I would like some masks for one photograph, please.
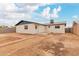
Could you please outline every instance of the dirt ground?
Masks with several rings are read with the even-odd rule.
[[[56,54],[57,56],[60,52],[60,51],[56,50],[59,49],[57,43],[59,42],[63,44],[64,48],[64,50],[61,50],[63,51],[61,55],[68,56],[79,56],[79,36],[76,35],[71,33],[61,34],[51,34],[41,35],[43,34],[39,35],[41,34],[37,35],[32,35],[24,34],[10,33],[6,33],[4,34],[0,34],[0,55],[5,56],[5,55],[8,56],[6,55],[13,56],[28,56],[26,55],[33,56],[31,55],[35,56],[39,56],[40,55],[45,56],[49,56],[56,55],[52,53],[54,52],[55,50],[58,54]],[[56,46],[58,47],[55,49],[51,48],[53,47]]]

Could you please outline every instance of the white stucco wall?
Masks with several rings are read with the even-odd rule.
[[[50,26],[50,29],[48,26],[48,32],[57,33],[65,33],[65,25],[57,25],[61,27],[59,28],[55,28],[55,26]]]
[[[35,29],[35,24],[23,24],[24,25],[20,25],[16,26],[16,32],[19,33],[25,33],[32,34],[41,33],[45,32],[45,26],[42,25],[38,25],[37,23],[37,29]],[[24,29],[24,26],[27,25],[28,27],[28,29]]]
[[[57,29],[57,28],[54,27],[56,26],[50,26],[50,29],[48,26],[38,25],[37,23],[37,29],[35,29],[35,24],[23,24],[24,25],[20,25],[16,26],[16,33],[26,33],[31,34],[44,33],[52,33],[50,32],[55,33],[65,33],[65,25],[58,25],[61,27]],[[28,29],[24,29],[24,26],[27,25],[28,25]]]
[[[46,32],[46,26],[40,25],[38,25],[38,32],[41,32],[39,33],[43,32],[42,33],[45,32]]]

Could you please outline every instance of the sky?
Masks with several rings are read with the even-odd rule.
[[[54,19],[55,22],[66,22],[67,23],[67,27],[71,27],[74,20],[76,20],[74,21],[78,20],[79,14],[79,4],[77,3],[46,3],[48,4],[44,3],[0,3],[0,25],[2,25],[13,26],[21,20],[31,21],[41,23],[49,23],[50,19]]]

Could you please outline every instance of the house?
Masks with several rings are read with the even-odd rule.
[[[16,24],[16,32],[19,33],[25,33],[32,34],[41,33],[45,32],[46,26],[46,25],[34,22],[26,21],[22,21],[24,20],[20,21],[20,22]]]
[[[16,33],[25,33],[32,34],[45,33],[65,33],[65,23],[56,23],[42,24],[34,22],[26,21],[23,20],[21,21],[20,22],[16,24]]]
[[[78,21],[74,21],[73,23],[72,32],[73,33],[77,35],[79,35],[79,22]]]

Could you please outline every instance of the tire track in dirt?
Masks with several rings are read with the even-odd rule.
[[[0,55],[5,55],[7,53],[5,52],[10,53],[8,51],[11,50],[12,52],[12,48],[14,49],[16,47],[15,45],[14,47],[10,48],[12,44],[13,45],[22,41],[30,39],[36,36],[32,36],[32,37],[22,39],[10,42],[4,44],[0,44]],[[10,46],[10,47],[9,48],[9,46]]]
[[[48,38],[46,37],[51,37],[49,36],[37,36],[39,35],[32,37],[33,38],[24,39],[21,41],[16,42],[6,45],[0,47],[0,55],[3,55],[1,56],[6,55],[10,55],[10,53],[12,53],[17,50],[24,47],[34,44],[36,42],[38,42],[44,39],[46,38],[44,37]]]
[[[56,38],[52,41],[56,42],[60,41],[61,42],[65,45],[66,48],[79,48],[79,44],[78,46],[79,41],[79,37],[76,35],[70,33],[66,33],[66,34],[59,35],[55,35],[52,37]],[[51,39],[50,38],[50,40],[51,40]]]
[[[25,40],[26,38],[22,39],[11,41],[4,43],[1,44],[0,42],[0,47],[3,47],[8,45],[11,44],[19,42]],[[32,36],[32,37],[27,37],[28,40],[29,39],[33,37],[35,36]]]
[[[24,49],[26,48],[27,50],[28,51],[28,50],[27,47],[26,47],[20,49],[19,49],[12,54],[10,55],[17,56],[15,55],[19,56],[18,54],[20,53],[20,56],[24,56],[26,55],[22,54],[19,52],[22,51],[24,52],[24,50],[26,53],[29,53],[29,52],[26,52],[27,51],[25,50]],[[47,43],[48,42],[54,43],[58,42],[58,40],[54,41],[55,40],[54,35],[49,36],[51,37],[44,38]],[[41,43],[36,43],[32,45],[35,46],[36,44],[40,44]],[[44,41],[44,40],[40,40],[43,41]]]
[[[39,36],[37,37],[35,39],[33,38],[29,40],[33,40],[34,39],[35,41],[32,41],[30,45],[27,46],[25,46],[19,49],[12,51],[10,54],[7,55],[11,55],[17,51],[25,47],[28,47],[31,46],[43,40],[48,39],[53,36],[52,35],[49,36],[40,37]],[[39,38],[38,37],[39,37]],[[38,38],[38,39],[37,38]]]
[[[79,45],[78,44],[79,43],[79,37],[73,34],[70,33],[70,34],[63,34],[63,35],[52,35],[52,37],[48,37],[48,39],[47,39],[48,41],[50,40],[51,41],[55,43],[55,42],[61,41],[64,44],[66,49],[68,49],[68,53],[69,53],[69,55],[78,55],[79,54],[78,49],[79,49]],[[19,49],[14,52],[14,56],[16,52],[18,52]],[[25,48],[22,48],[20,51]],[[49,36],[49,35],[48,35]],[[49,39],[49,40],[48,39]],[[26,47],[27,48],[27,47]],[[23,50],[24,51],[24,50]],[[11,55],[12,55],[12,54]],[[22,55],[22,54],[21,54]]]

